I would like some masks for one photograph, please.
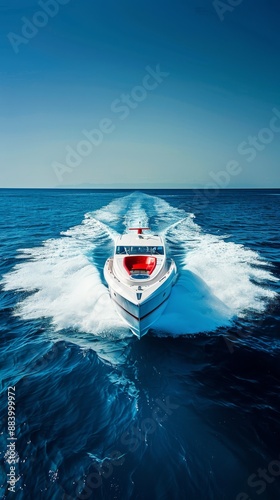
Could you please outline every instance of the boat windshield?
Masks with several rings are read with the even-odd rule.
[[[116,249],[116,254],[133,255],[141,255],[145,254],[154,255],[164,255],[164,247],[162,246],[117,246]]]

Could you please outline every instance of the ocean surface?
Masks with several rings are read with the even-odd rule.
[[[155,190],[136,192],[125,190],[1,190],[0,194],[1,260],[1,329],[0,356],[1,378],[0,421],[0,498],[61,500],[82,499],[151,500],[280,500],[280,311],[279,305],[280,271],[280,190],[227,190],[200,194],[191,190]],[[124,324],[112,306],[103,276],[103,264],[112,253],[115,236],[139,222],[165,237],[169,253],[178,265],[179,277],[163,315],[146,336],[139,341]],[[11,418],[15,415],[15,432]]]

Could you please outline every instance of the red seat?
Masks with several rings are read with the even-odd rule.
[[[123,263],[126,270],[129,274],[134,271],[147,271],[150,276],[154,270],[156,266],[157,260],[155,257],[147,256],[135,255],[133,256],[128,256],[124,258]]]

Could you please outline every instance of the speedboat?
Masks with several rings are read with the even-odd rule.
[[[164,240],[161,236],[145,233],[149,228],[138,227],[128,229],[135,232],[123,234],[116,239],[114,252],[114,256],[107,259],[104,268],[104,276],[107,283],[111,297],[119,314],[124,320],[132,331],[139,339],[146,334],[149,329],[161,315],[166,305],[177,276],[176,264],[172,259],[167,257]]]

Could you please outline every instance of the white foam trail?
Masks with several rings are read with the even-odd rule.
[[[28,259],[16,266],[13,271],[4,277],[4,289],[9,290],[21,290],[34,292],[19,303],[16,314],[26,319],[36,319],[44,317],[50,317],[55,329],[74,328],[99,335],[104,332],[111,332],[123,327],[123,323],[117,315],[112,305],[107,289],[102,283],[98,269],[92,262],[92,255],[97,246],[114,237],[114,233],[98,221],[87,214],[82,224],[64,232],[62,238],[46,241],[42,247],[22,250],[20,259]]]
[[[191,213],[186,219],[173,225],[166,233],[167,239],[183,250],[181,266],[181,276],[174,288],[171,298],[167,305],[164,317],[158,324],[158,328],[169,329],[176,333],[208,331],[227,324],[235,316],[244,316],[250,311],[263,312],[267,306],[267,302],[275,297],[276,293],[269,289],[267,285],[271,282],[278,281],[267,268],[268,264],[255,252],[246,248],[242,245],[224,241],[222,237],[204,233],[194,221],[194,217]]]
[[[134,201],[131,206],[129,212],[127,212],[124,219],[124,223],[126,228],[126,232],[129,232],[129,228],[134,227],[148,227],[149,222],[149,218],[142,204],[140,199]]]
[[[148,227],[150,223],[150,220],[154,218],[154,223],[152,230],[159,232],[162,232],[173,223],[177,222],[186,216],[186,212],[182,210],[173,207],[163,199],[139,192],[135,192],[121,198],[114,200],[104,207],[96,211],[91,214],[96,218],[111,227],[115,227],[115,224],[121,222],[124,227],[124,231],[127,231],[129,227],[136,226],[140,223]]]
[[[101,279],[102,268],[106,257],[106,247],[111,254],[114,239],[117,235],[116,228],[122,232],[140,223],[148,227],[152,223],[152,230],[164,234],[172,252],[181,257],[177,261],[179,272],[179,277],[163,315],[155,327],[173,334],[212,331],[218,327],[227,325],[235,315],[244,316],[249,311],[264,311],[267,302],[277,295],[268,288],[268,282],[277,281],[257,253],[240,245],[230,242],[226,242],[224,238],[205,233],[194,221],[194,216],[181,209],[175,208],[160,198],[140,193],[134,193],[114,200],[105,207],[86,215],[82,224],[65,231],[61,238],[46,241],[41,247],[22,250],[19,258],[23,260],[3,279],[5,290],[19,290],[31,292],[29,296],[21,300],[15,313],[26,319],[50,318],[56,330],[71,328],[97,335],[130,335],[129,331],[114,310],[108,292]],[[101,262],[97,268],[96,256],[102,248]]]
[[[213,331],[221,326],[226,326],[231,323],[232,315],[232,311],[221,301],[214,295],[204,281],[190,271],[181,270],[179,278],[173,289],[165,310],[155,326],[155,330],[166,332],[170,335],[187,334]]]
[[[128,231],[129,227],[137,226],[141,225],[146,227],[149,222],[149,218],[144,207],[153,197],[140,193],[133,193],[118,199],[114,200],[104,207],[92,213],[99,220],[107,224],[111,227],[115,224],[122,222],[124,227],[124,231]]]
[[[164,234],[170,229],[170,227],[177,223],[189,215],[184,210],[177,208],[173,207],[168,203],[166,201],[156,197],[154,203],[155,207],[156,219],[156,224],[158,228],[158,231]]]
[[[94,216],[100,221],[110,226],[115,222],[119,222],[122,215],[126,212],[129,202],[129,195],[124,197],[116,199],[111,202],[106,206],[100,209],[93,212]]]

